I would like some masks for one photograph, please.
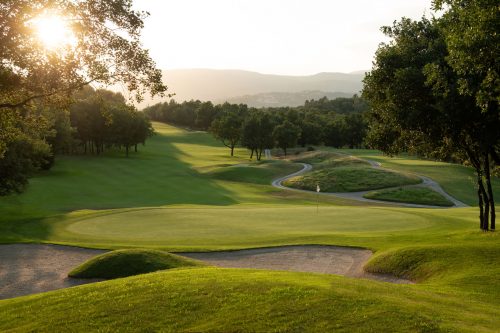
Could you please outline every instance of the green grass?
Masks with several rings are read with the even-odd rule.
[[[237,182],[252,183],[256,184],[269,185],[272,181],[274,179],[282,175],[290,174],[301,169],[301,165],[284,162],[260,162],[262,163],[246,164],[222,167],[208,173],[206,174],[216,179]]]
[[[325,151],[315,151],[311,152],[306,152],[296,156],[290,157],[289,159],[295,162],[299,162],[306,163],[313,165],[314,169],[317,170],[327,168],[343,167],[347,166],[351,167],[358,166],[369,166],[369,163],[367,161],[351,156],[347,156],[343,154],[339,154]]]
[[[493,302],[464,301],[469,294],[457,293],[445,293],[411,285],[396,285],[329,275],[233,269],[195,268],[153,273],[124,279],[114,280],[0,302],[0,331],[22,332],[34,330],[43,332],[64,331],[100,331],[231,332],[239,331],[262,332],[274,331],[311,332],[496,332],[498,328],[497,308]]]
[[[92,284],[41,294],[0,301],[0,331],[244,331],[437,332],[441,331],[494,332],[500,327],[497,311],[500,301],[498,285],[500,245],[498,233],[479,232],[476,208],[428,209],[387,207],[311,194],[279,190],[269,185],[271,178],[295,171],[297,167],[290,163],[249,163],[247,151],[237,148],[235,158],[207,133],[184,131],[164,124],[154,123],[158,134],[127,160],[122,153],[110,152],[100,157],[59,157],[54,168],[32,179],[26,193],[0,198],[0,242],[47,242],[107,249],[138,247],[177,251],[222,250],[298,244],[326,244],[370,248],[376,253],[367,266],[369,270],[409,277],[418,281],[417,285],[400,285],[317,274],[192,267],[171,270]],[[464,167],[409,158],[390,159],[372,151],[352,151],[361,157],[380,161],[385,167],[405,173],[418,172],[443,183],[450,194],[467,199],[474,184],[468,180],[472,170]],[[326,155],[310,163],[318,167],[323,164],[355,173],[367,169],[363,161],[333,154]],[[499,192],[499,182],[495,179],[495,192]],[[232,167],[243,162],[249,166]]]
[[[416,176],[367,167],[337,167],[335,168],[323,169],[311,172],[286,180],[283,184],[290,187],[306,190],[315,191],[318,183],[322,192],[353,192],[370,190],[403,185],[418,184],[422,180]]]
[[[203,264],[194,260],[165,252],[157,250],[147,249],[126,249],[108,252],[90,259],[72,270],[67,276],[77,278],[96,278],[109,279],[125,277],[169,269],[185,267],[199,266]]]
[[[417,186],[419,187],[403,187],[388,189],[383,189],[371,192],[364,195],[365,198],[387,201],[428,205],[450,207],[454,205],[453,203],[448,200],[439,193],[429,188]]]
[[[439,183],[448,194],[469,205],[474,206],[478,205],[476,186],[476,178],[474,169],[460,165],[419,159],[413,156],[409,156],[405,154],[395,157],[384,156],[380,151],[359,149],[333,149],[324,147],[323,149],[353,155],[362,158],[373,160],[381,163],[383,167],[403,172],[417,173],[428,177]],[[500,198],[500,178],[494,176],[493,180],[494,198]]]

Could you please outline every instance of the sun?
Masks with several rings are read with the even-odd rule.
[[[55,15],[47,15],[36,18],[33,22],[34,29],[37,37],[46,49],[53,50],[63,48],[74,43],[74,35],[66,21],[63,17]]]

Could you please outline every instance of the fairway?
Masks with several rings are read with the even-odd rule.
[[[417,285],[395,286],[363,280],[321,275],[226,269],[177,268],[170,273],[157,273],[32,296],[0,301],[0,311],[8,308],[6,320],[0,320],[0,328],[8,329],[21,324],[15,312],[27,313],[27,308],[44,301],[50,326],[68,328],[57,315],[55,297],[64,308],[73,308],[77,298],[82,311],[90,319],[89,324],[73,322],[72,326],[82,330],[108,326],[111,321],[121,325],[122,312],[108,314],[104,323],[92,309],[109,306],[102,300],[97,303],[83,295],[99,291],[106,299],[126,290],[127,299],[137,304],[138,312],[129,315],[145,318],[151,313],[150,321],[159,323],[157,311],[142,311],[152,304],[165,304],[164,296],[155,293],[145,297],[142,289],[126,281],[139,281],[176,295],[171,301],[177,304],[199,304],[188,312],[198,319],[215,305],[209,299],[191,295],[193,289],[209,293],[212,299],[225,300],[232,295],[231,287],[212,287],[196,281],[224,281],[225,286],[234,285],[242,299],[205,323],[191,319],[192,324],[178,322],[169,329],[204,330],[209,327],[235,329],[225,316],[238,321],[247,316],[262,316],[268,324],[241,323],[248,328],[287,327],[290,316],[283,312],[291,306],[285,299],[292,297],[294,306],[307,306],[310,293],[321,291],[313,306],[315,313],[320,313],[325,321],[314,330],[334,329],[330,311],[323,306],[332,295],[342,299],[331,304],[341,316],[337,324],[369,331],[383,327],[395,330],[423,331],[408,318],[421,318],[426,326],[468,331],[475,326],[491,332],[498,321],[490,316],[473,315],[477,308],[497,307],[499,290],[485,287],[497,284],[499,271],[495,260],[500,252],[497,233],[480,233],[477,224],[477,208],[430,209],[394,207],[274,188],[271,180],[301,170],[301,164],[284,161],[256,163],[249,160],[246,150],[237,149],[234,157],[207,133],[187,131],[155,122],[156,135],[137,153],[132,153],[128,159],[115,152],[109,152],[101,157],[61,157],[54,168],[35,177],[25,193],[0,198],[0,241],[53,243],[103,249],[152,248],[176,252],[191,251],[216,251],[310,244],[346,246],[373,250],[374,255],[364,268],[367,272],[388,274],[417,281]],[[437,163],[407,158],[398,170],[401,160],[378,156],[377,152],[347,151],[382,161],[392,169],[407,173],[416,172],[425,174],[421,164]],[[467,168],[441,163],[439,175],[458,180],[460,188],[473,192],[473,185],[461,180],[462,172],[472,172]],[[347,324],[353,320],[347,313],[354,303],[371,312],[372,324]],[[273,311],[282,312],[281,316],[252,310],[240,318],[241,307],[255,309],[254,304],[275,304]],[[281,288],[278,296],[272,291],[254,300],[258,288],[254,279],[274,290]],[[365,166],[365,161],[343,157],[338,163]],[[176,319],[185,315],[182,307],[168,308]],[[317,317],[311,311],[301,321],[316,321]],[[379,312],[365,305],[376,300]],[[432,315],[424,310],[437,302]],[[461,313],[467,315],[467,320],[456,322]],[[456,307],[456,303],[466,303],[464,310]],[[386,320],[387,313],[393,314]]]

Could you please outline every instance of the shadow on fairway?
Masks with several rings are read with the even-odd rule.
[[[131,153],[129,158],[125,157],[123,152],[110,152],[100,156],[62,156],[58,158],[54,168],[31,179],[25,192],[0,198],[0,241],[7,242],[23,240],[26,231],[30,234],[27,239],[45,239],[50,232],[50,223],[34,222],[51,215],[83,209],[98,209],[159,206],[177,204],[228,205],[237,203],[230,191],[218,185],[214,180],[203,176],[189,163],[182,160],[184,156],[196,156],[197,151],[217,155],[225,151],[225,147],[215,146],[213,139],[207,133],[176,131],[172,136],[168,126],[159,124],[159,133],[148,140],[146,146],[140,146],[138,153]],[[181,140],[198,146],[187,154],[174,145],[184,136],[188,138]]]

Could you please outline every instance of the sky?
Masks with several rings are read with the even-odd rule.
[[[219,69],[239,69],[268,74],[295,75],[310,75],[322,72],[350,72],[370,69],[374,55],[379,43],[389,41],[380,31],[381,26],[388,25],[404,16],[415,19],[431,15],[431,0],[136,0],[133,8],[149,12],[142,35],[143,44],[150,52],[158,67],[164,69],[204,68]]]

